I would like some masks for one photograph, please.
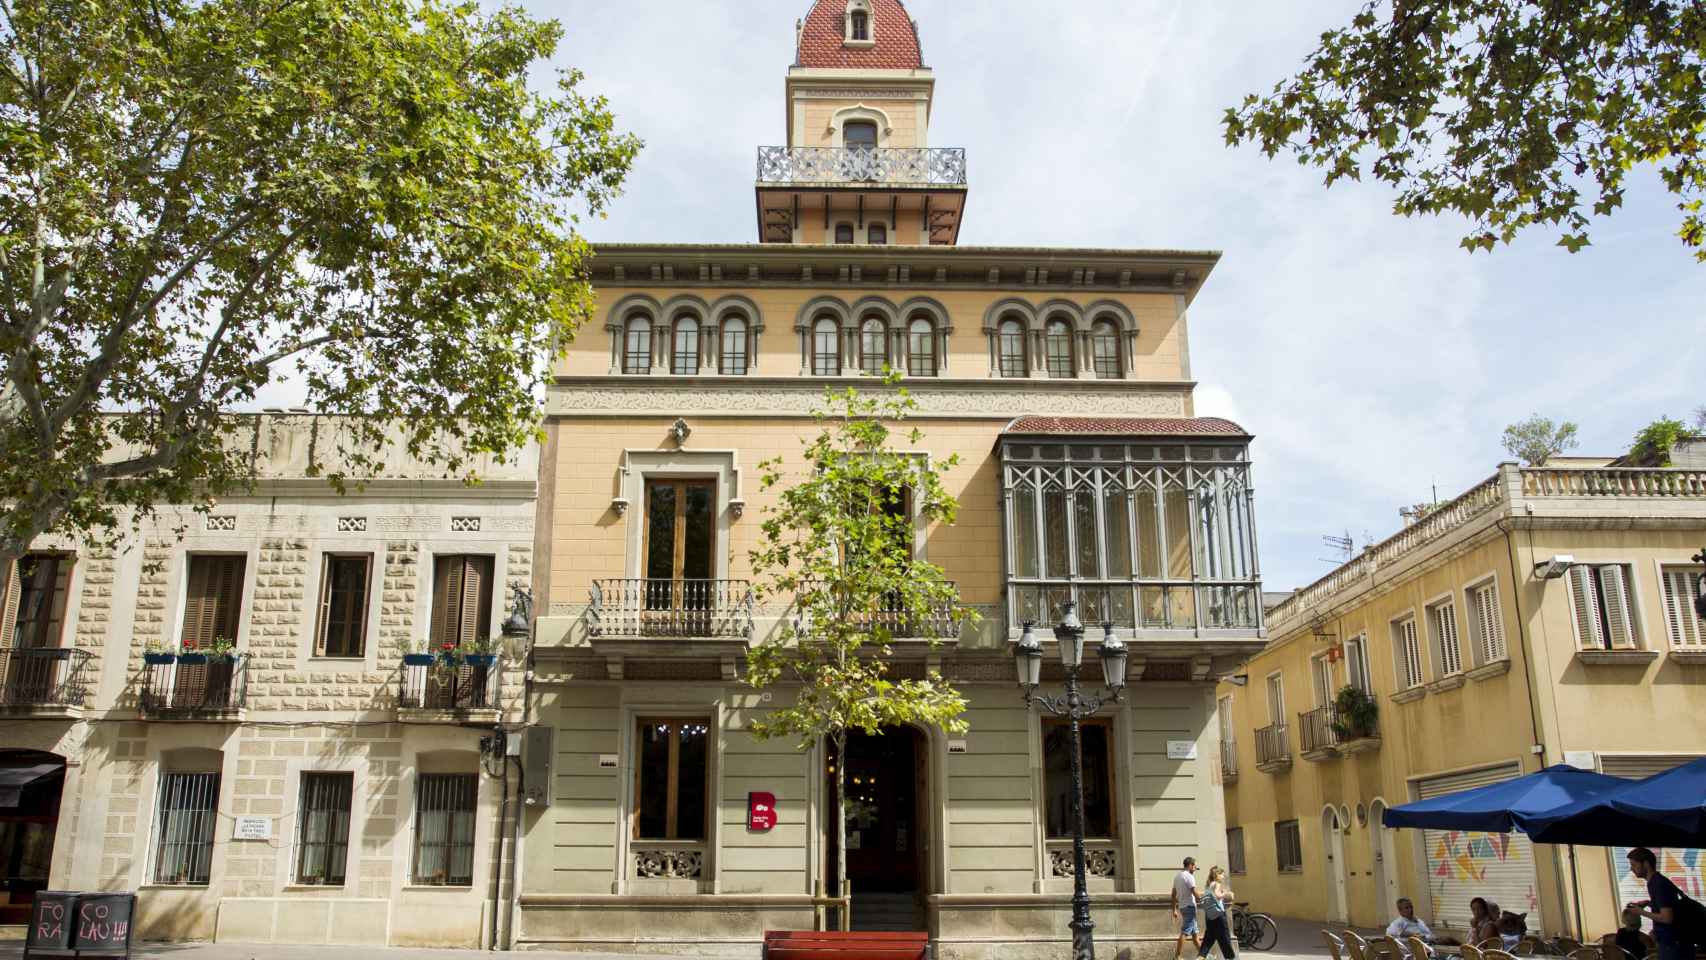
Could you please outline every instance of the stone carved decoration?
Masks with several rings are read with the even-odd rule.
[[[637,382],[563,385],[552,390],[547,404],[551,416],[615,415],[676,417],[681,409],[699,410],[701,416],[718,414],[808,416],[822,401],[823,381],[804,378],[796,385]],[[1040,411],[1057,416],[1185,416],[1186,388],[1145,391],[1096,389],[1093,381],[1073,381],[1069,387],[1021,385],[1011,381],[996,381],[986,388],[929,385],[913,379],[906,385],[920,405],[914,417],[967,416],[1002,420]]]
[[[212,532],[231,532],[237,530],[237,517],[233,515],[210,515],[205,518],[205,530]]]
[[[1094,878],[1115,878],[1117,871],[1117,851],[1110,848],[1086,848],[1086,876]],[[1073,878],[1073,851],[1069,848],[1049,851],[1051,874],[1052,878]]]
[[[702,876],[704,861],[704,851],[677,849],[651,849],[641,848],[633,851],[635,876],[642,879],[698,879]]]
[[[341,516],[337,518],[336,525],[337,533],[367,532],[368,527],[368,521],[366,517],[357,517]]]
[[[450,532],[481,532],[481,518],[477,516],[459,516],[450,518]]]

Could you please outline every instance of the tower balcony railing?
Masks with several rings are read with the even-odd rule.
[[[27,710],[39,708],[77,708],[82,706],[87,692],[87,665],[90,659],[90,651],[76,648],[18,648],[0,649],[0,707],[15,708]]]
[[[827,184],[885,184],[890,185],[963,187],[967,184],[966,151],[962,148],[847,148],[764,146],[757,148],[757,181],[762,185]]]
[[[748,580],[672,579],[631,578],[594,580],[588,617],[589,636],[600,638],[738,639],[751,637],[753,622],[753,594]]]

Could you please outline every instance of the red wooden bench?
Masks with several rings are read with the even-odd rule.
[[[920,932],[857,932],[767,931],[764,936],[764,957],[768,960],[928,960],[929,934]]]

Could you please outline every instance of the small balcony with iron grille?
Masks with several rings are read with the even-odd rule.
[[[714,664],[714,674],[732,680],[754,633],[754,596],[750,581],[730,579],[623,578],[594,580],[586,619],[587,643],[604,660],[612,679],[622,679],[625,663],[635,660],[668,660],[691,673],[686,664]]]
[[[32,648],[17,647],[0,650],[0,713],[13,717],[75,718],[81,716],[88,690],[90,651],[74,648],[52,647]]]
[[[247,659],[240,655],[230,657],[184,656],[179,655],[166,662],[149,662],[145,664],[139,701],[139,711],[144,718],[152,720],[234,721],[241,718],[246,703]]]
[[[959,638],[959,624],[953,619],[953,604],[948,602],[933,604],[923,613],[905,610],[899,596],[885,596],[873,609],[849,614],[847,619],[872,632],[883,630],[902,652],[909,648],[926,648],[934,644],[955,644]],[[795,616],[792,626],[799,633],[809,632],[809,625],[801,616]],[[817,582],[801,583],[801,590],[812,590]],[[947,582],[947,586],[958,596],[957,583]]]
[[[1290,734],[1288,725],[1276,723],[1257,729],[1255,733],[1257,769],[1266,773],[1275,774],[1287,771],[1292,767],[1292,752],[1290,744]]]
[[[1223,783],[1232,784],[1237,782],[1239,776],[1238,761],[1236,743],[1230,740],[1223,740],[1220,744],[1220,766]]]
[[[501,704],[502,659],[496,655],[441,657],[410,655],[400,666],[397,706],[398,720],[407,723],[496,723],[500,716]]]
[[[796,228],[810,230],[819,216],[826,231],[835,218],[844,214],[878,216],[893,225],[903,218],[925,223],[931,244],[951,245],[957,241],[967,190],[967,162],[964,148],[853,148],[760,146],[757,153],[756,182],[760,236],[765,243],[794,243]]]
[[[1301,731],[1303,758],[1315,763],[1378,748],[1381,740],[1377,724],[1371,721],[1366,729],[1357,727],[1333,705],[1325,705],[1299,715],[1299,727]]]

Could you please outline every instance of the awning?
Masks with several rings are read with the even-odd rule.
[[[1563,765],[1555,765],[1539,772],[1482,787],[1464,790],[1388,809],[1382,817],[1384,826],[1505,833],[1524,826],[1526,816],[1544,814],[1568,805],[1602,796],[1636,782]]]
[[[1536,842],[1629,846],[1696,848],[1706,846],[1706,759],[1695,761],[1560,808],[1524,817],[1522,826]]]
[[[20,805],[23,789],[39,780],[61,773],[64,769],[63,763],[47,763],[26,766],[0,767],[0,808],[14,808]]]

